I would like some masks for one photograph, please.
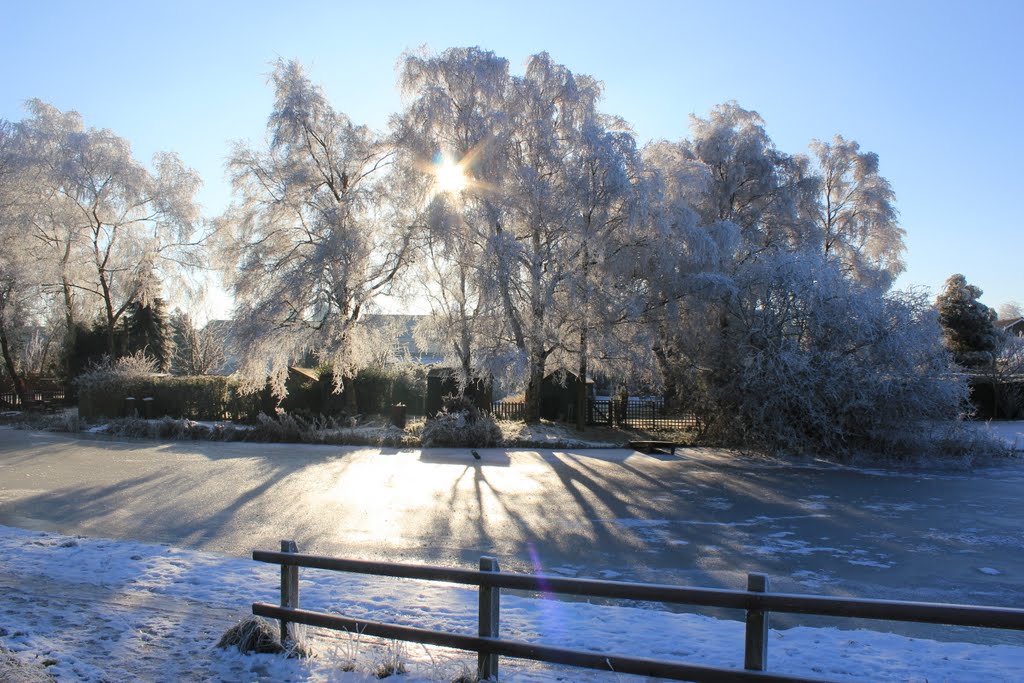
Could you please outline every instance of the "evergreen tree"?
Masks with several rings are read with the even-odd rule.
[[[132,302],[127,309],[124,326],[126,334],[126,351],[128,355],[142,351],[155,361],[160,372],[169,372],[171,363],[172,343],[168,330],[163,300],[158,297],[147,303]]]
[[[963,367],[979,367],[991,362],[992,356],[999,344],[999,334],[994,324],[996,317],[995,312],[979,301],[982,290],[968,283],[962,274],[953,274],[946,282],[943,292],[937,297],[936,306],[944,333],[945,344],[954,355],[956,362]]]

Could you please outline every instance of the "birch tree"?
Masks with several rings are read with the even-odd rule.
[[[666,403],[677,409],[693,409],[688,402],[700,395],[697,374],[721,343],[716,311],[720,302],[735,293],[733,261],[741,240],[740,227],[730,220],[715,220],[709,224],[702,223],[702,217],[691,206],[706,186],[705,168],[686,153],[684,145],[660,141],[648,145],[644,150],[647,215],[645,225],[648,233],[644,272],[645,295],[642,321],[648,335],[647,344],[653,354]]]
[[[32,237],[48,248],[60,279],[52,284],[62,293],[68,329],[73,331],[76,311],[81,306],[99,309],[108,340],[108,353],[116,356],[116,327],[132,303],[144,303],[158,294],[161,280],[172,278],[179,268],[191,268],[200,264],[197,235],[199,213],[194,196],[200,184],[199,176],[171,153],[158,153],[153,160],[153,173],[133,158],[129,143],[108,130],[86,128],[77,112],[63,112],[37,99],[27,104],[31,116],[24,123],[32,139],[33,151],[43,168],[40,201],[33,219]]]
[[[461,349],[463,340],[488,338],[502,342],[483,350],[477,367],[500,368],[524,379],[528,420],[539,417],[541,384],[549,369],[584,369],[593,342],[588,333],[594,311],[589,293],[604,281],[594,270],[614,242],[609,235],[630,223],[631,178],[636,177],[639,157],[632,134],[623,122],[606,117],[597,110],[602,85],[591,77],[575,74],[543,53],[529,58],[524,76],[510,76],[506,61],[477,49],[452,49],[438,56],[409,55],[402,64],[402,85],[411,100],[405,114],[405,128],[417,141],[422,158],[448,155],[468,179],[447,205],[443,227],[458,237],[444,249],[444,256],[455,269],[450,274],[473,299],[472,320],[481,323],[481,312],[486,310],[489,335],[469,334],[470,318],[458,310],[460,338],[451,341]],[[451,298],[457,308],[465,308],[465,296]]]
[[[26,385],[23,366],[19,361],[18,347],[23,341],[33,317],[32,313],[42,295],[40,265],[32,250],[33,244],[24,237],[26,204],[32,180],[31,165],[25,153],[24,140],[17,126],[7,121],[0,120],[0,244],[4,245],[0,253],[0,352],[5,370],[22,405],[26,402]]]
[[[902,260],[904,231],[898,226],[898,213],[894,205],[895,196],[888,181],[879,174],[879,163],[877,154],[860,151],[859,144],[836,135],[831,142],[812,141],[810,147],[817,170],[819,185],[812,208],[813,216],[820,231],[821,248],[828,259],[836,261],[850,277],[887,289],[904,268]]]
[[[476,375],[503,375],[502,369],[513,365],[504,342],[500,313],[494,297],[489,296],[486,254],[494,225],[503,220],[505,209],[499,186],[506,173],[504,151],[508,136],[507,101],[510,83],[507,61],[477,48],[452,48],[439,55],[408,53],[400,60],[399,87],[409,101],[401,116],[392,121],[401,156],[400,166],[419,174],[431,187],[425,218],[420,271],[422,278],[421,292],[432,310],[416,332],[421,339],[434,341],[444,354],[446,363],[458,369],[460,385],[465,388]]]
[[[410,257],[412,227],[391,202],[382,178],[393,154],[383,138],[333,108],[321,88],[311,82],[297,62],[278,61],[270,77],[275,96],[263,147],[237,143],[228,161],[236,200],[221,220],[221,264],[236,301],[234,315],[240,354],[238,371],[255,390],[269,378],[276,393],[283,394],[288,365],[311,351],[332,368],[338,390],[365,362],[375,343],[371,330],[357,324],[363,311],[379,296],[392,293]]]
[[[739,261],[748,260],[763,252],[790,248],[806,240],[809,226],[799,215],[798,200],[808,180],[798,161],[777,149],[765,130],[763,119],[755,112],[744,109],[733,101],[714,107],[706,119],[694,116],[690,119],[691,139],[679,143],[682,155],[691,162],[691,180],[686,197],[688,202],[699,214],[704,226],[727,220],[739,227],[741,237]]]

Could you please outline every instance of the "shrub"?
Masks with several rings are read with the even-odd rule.
[[[502,438],[501,429],[491,416],[483,413],[465,398],[446,399],[444,408],[437,416],[427,421],[422,431],[421,439],[423,447],[490,447],[497,446]]]
[[[177,419],[165,415],[156,425],[156,438],[183,440],[188,439],[197,440],[201,438],[206,438],[210,436],[210,429],[193,421],[186,419]]]
[[[957,420],[966,406],[967,390],[965,379],[951,370],[935,312],[921,294],[883,293],[849,280],[836,265],[815,254],[778,254],[746,267],[737,280],[740,292],[715,316],[722,339],[693,386],[704,386],[702,422],[707,426],[706,436],[718,442],[762,449],[811,453],[835,458],[862,452],[895,455],[894,447],[931,448],[934,444],[913,444],[903,436],[927,423]]]
[[[246,441],[297,443],[304,441],[303,436],[308,430],[309,424],[301,417],[285,413],[275,417],[268,416],[261,412],[257,417],[257,424],[246,436]]]
[[[254,422],[261,409],[263,397],[259,392],[243,395],[234,379],[220,376],[203,376],[183,377],[153,374],[153,361],[139,354],[112,361],[107,360],[92,367],[76,380],[79,398],[79,415],[83,418],[107,418],[128,417],[125,398],[134,397],[136,413],[147,417],[168,416],[198,420],[232,419],[242,422]],[[147,413],[143,398],[152,399]]]
[[[126,438],[148,438],[152,436],[149,422],[143,419],[132,417],[113,419],[108,426],[108,433],[115,436]]]

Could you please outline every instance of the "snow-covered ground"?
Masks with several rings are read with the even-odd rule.
[[[28,531],[0,525],[0,644],[23,662],[48,662],[48,671],[61,681],[374,681],[368,670],[382,655],[381,646],[339,634],[309,631],[308,639],[318,656],[308,661],[214,649],[214,644],[226,629],[249,612],[251,601],[276,602],[280,569],[248,560],[157,545],[121,542]],[[963,644],[911,638],[879,632],[800,627],[770,633],[769,671],[840,681],[1019,681],[1024,667],[1024,646]],[[535,599],[506,595],[502,597],[502,633],[510,638],[726,667],[742,667],[743,625],[737,621],[648,609]],[[300,594],[304,608],[431,628],[473,633],[476,617],[477,592],[465,587],[301,570]],[[476,662],[473,655],[405,646],[408,674],[403,681],[447,681]],[[580,670],[559,669],[502,658],[502,680],[521,682],[561,680],[622,682],[631,677]],[[356,672],[346,673],[340,667],[354,655],[359,663]]]
[[[971,423],[980,431],[987,432],[1007,443],[1013,450],[1024,452],[1024,421],[988,421]]]

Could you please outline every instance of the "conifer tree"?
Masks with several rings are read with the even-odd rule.
[[[996,316],[994,311],[979,301],[983,291],[976,286],[968,284],[963,274],[954,274],[946,280],[943,292],[937,297],[936,306],[943,329],[946,346],[952,352],[957,363],[964,367],[980,367],[990,362],[999,342],[997,330],[994,324]]]

